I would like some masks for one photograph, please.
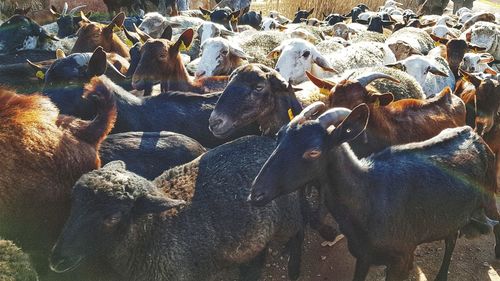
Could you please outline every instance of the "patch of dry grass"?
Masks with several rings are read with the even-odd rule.
[[[377,10],[379,6],[384,4],[386,0],[362,0],[364,1],[356,0],[270,0],[263,2],[252,2],[252,10],[260,10],[267,16],[270,10],[277,10],[288,18],[292,18],[299,7],[302,9],[308,9],[315,8],[313,16],[323,20],[323,13],[328,14],[333,12],[342,14],[347,13],[357,4],[364,3],[372,10]],[[406,4],[402,7],[416,10],[417,2],[416,0],[400,0],[399,2]]]

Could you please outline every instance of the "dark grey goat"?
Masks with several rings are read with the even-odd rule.
[[[485,215],[498,220],[499,216],[495,202],[495,164],[494,155],[483,140],[469,127],[447,129],[437,136],[423,142],[390,147],[381,152],[360,160],[355,156],[346,142],[355,139],[366,128],[369,112],[367,105],[363,103],[351,111],[344,108],[330,109],[315,120],[307,119],[324,110],[325,104],[315,103],[307,108],[278,133],[278,145],[254,181],[250,198],[254,204],[262,206],[279,196],[295,190],[314,179],[320,179],[325,190],[326,203],[347,239],[350,252],[357,258],[354,280],[364,281],[372,264],[387,266],[387,280],[406,280],[413,265],[414,251],[419,244],[444,239],[446,246],[443,262],[435,280],[446,280],[452,254],[459,231],[467,235],[488,233],[493,223]],[[496,255],[499,256],[500,227],[496,225]]]

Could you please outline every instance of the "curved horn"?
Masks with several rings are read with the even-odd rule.
[[[396,83],[400,83],[400,81],[389,75],[383,73],[377,72],[371,72],[357,78],[356,80],[364,87],[365,87],[370,83],[375,80],[380,79],[387,79],[392,81]]]
[[[61,15],[65,16],[66,14],[67,16],[68,4],[66,1],[63,7],[63,11],[62,9]]]
[[[343,107],[337,107],[328,110],[318,117],[318,120],[320,124],[325,130],[332,125],[337,125],[347,117],[351,112],[351,110]]]
[[[78,12],[82,9],[88,5],[79,5],[81,6],[74,7],[74,8],[70,10],[68,14],[71,16],[75,16],[73,15]]]
[[[293,118],[290,122],[290,124],[301,124],[314,115],[325,110],[326,109],[326,105],[322,102],[321,101],[317,101],[304,108],[301,113]]]

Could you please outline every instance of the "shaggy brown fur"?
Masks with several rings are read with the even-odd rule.
[[[29,96],[20,95],[4,88],[0,88],[0,148],[0,157],[2,161],[2,168],[0,172],[0,234],[7,239],[13,239],[26,251],[36,255],[38,262],[46,263],[49,251],[56,239],[69,213],[69,207],[71,187],[82,174],[100,167],[100,162],[97,152],[100,143],[112,128],[116,115],[116,109],[113,97],[98,101],[98,116],[92,121],[85,121],[59,114],[58,109],[50,102],[49,98],[37,94]],[[87,87],[99,87],[98,84]]]

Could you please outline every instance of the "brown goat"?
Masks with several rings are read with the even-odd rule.
[[[37,94],[28,96],[18,94],[5,88],[0,88],[0,155],[3,164],[0,173],[0,235],[6,238],[15,240],[21,247],[35,258],[35,263],[40,271],[48,270],[47,259],[51,247],[56,240],[69,213],[71,188],[78,178],[83,174],[100,167],[100,160],[97,152],[100,144],[113,126],[116,118],[116,108],[113,96],[106,100],[96,100],[98,115],[93,121],[85,121],[68,116],[60,115],[58,110],[49,98]]]
[[[461,126],[465,125],[466,110],[463,101],[459,98],[451,94],[451,90],[447,87],[435,97],[427,100],[411,99],[404,99],[392,102],[394,98],[392,93],[380,93],[369,90],[365,87],[372,81],[383,78],[395,81],[391,76],[380,73],[369,73],[354,80],[343,80],[336,84],[332,82],[319,79],[311,74],[307,73],[310,80],[321,88],[330,88],[329,101],[329,107],[345,107],[351,110],[362,103],[366,103],[370,111],[370,116],[365,135],[352,143],[353,150],[360,157],[364,157],[392,145],[403,144],[426,140],[439,134],[443,129]]]
[[[141,57],[132,79],[132,84],[135,89],[139,90],[143,90],[149,85],[160,82],[162,92],[171,91],[182,91],[193,92],[201,94],[218,91],[222,91],[227,84],[228,80],[227,76],[206,77],[196,80],[190,77],[182,61],[180,53],[181,49],[186,48],[192,43],[194,33],[193,29],[188,29],[182,33],[176,42],[171,41],[171,32],[166,32],[172,28],[168,27],[167,29],[159,39],[148,39],[141,49]]]
[[[112,30],[116,27],[121,28],[125,19],[124,13],[120,13],[114,17],[112,21],[108,25],[92,22],[81,12],[82,21],[80,23],[80,28],[77,33],[78,37],[71,51],[73,53],[93,52],[97,47],[102,46],[105,52],[111,53],[115,53],[125,58],[129,58],[129,50],[127,46]]]
[[[45,25],[56,21],[57,20],[57,16],[50,10],[46,9],[34,11],[31,11],[31,7],[24,8],[16,7],[16,8],[13,13],[14,14],[18,14],[26,16],[30,18],[34,21],[40,25]],[[16,1],[16,5],[17,7],[17,3]]]

